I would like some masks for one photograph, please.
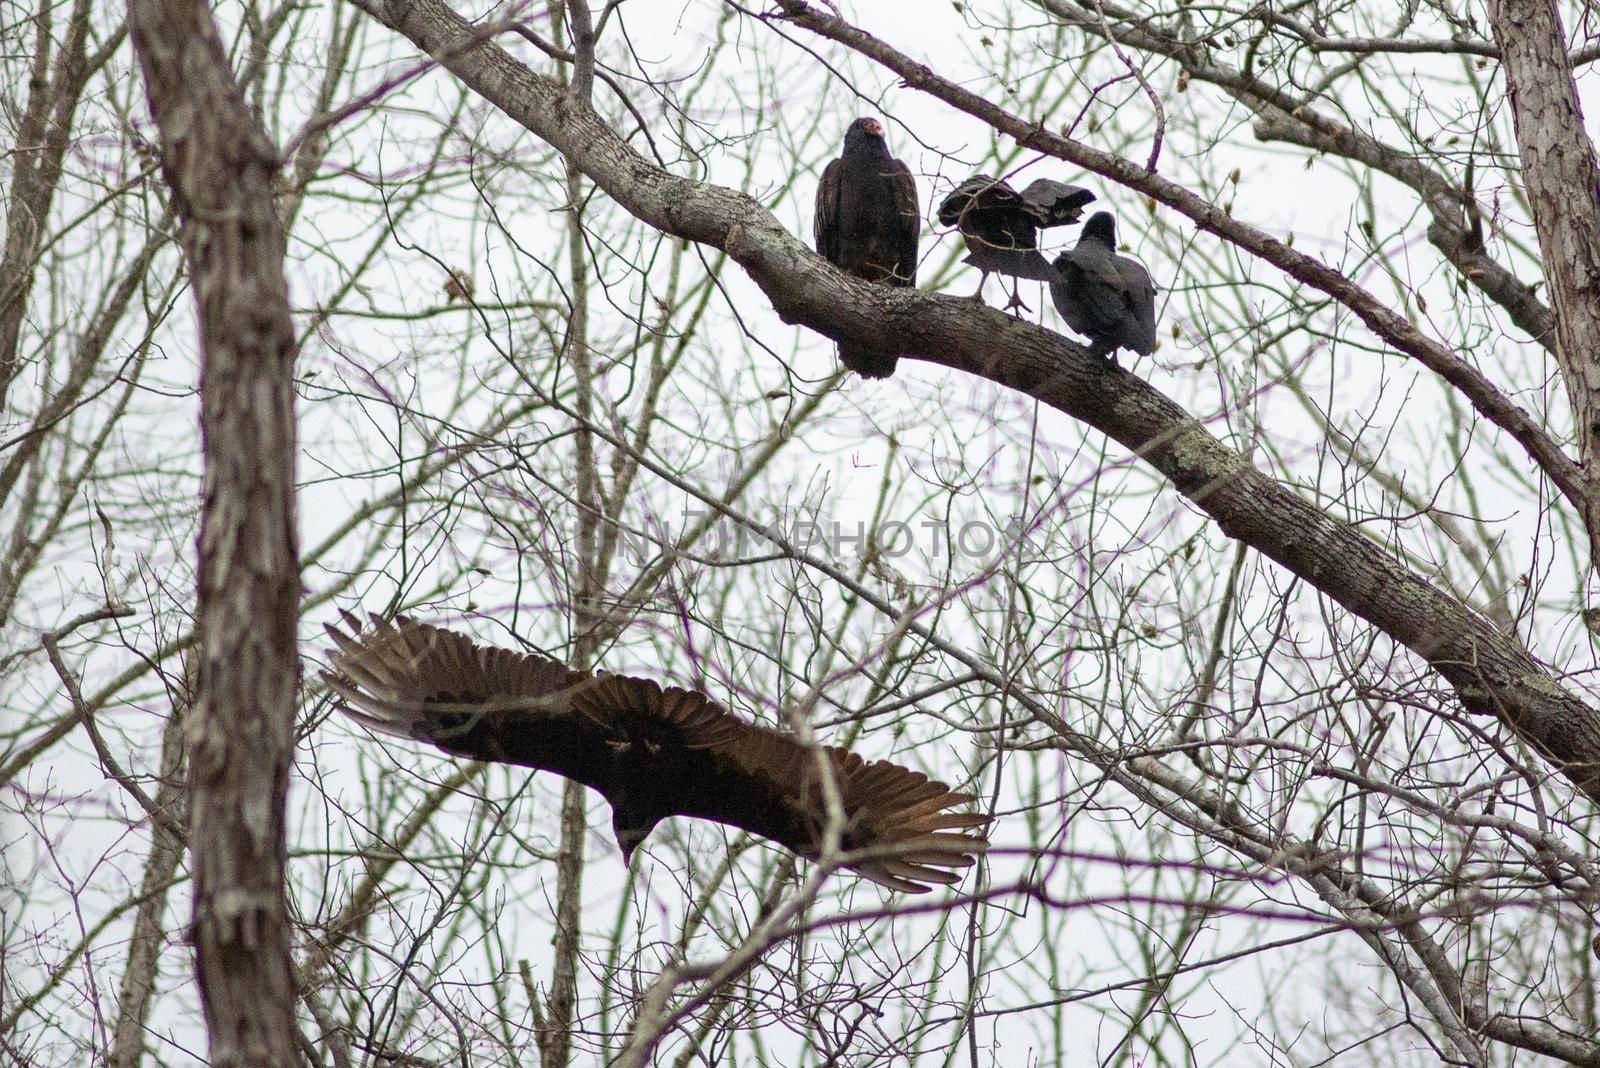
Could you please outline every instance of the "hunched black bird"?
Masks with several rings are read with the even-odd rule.
[[[934,884],[953,884],[986,846],[987,815],[952,810],[974,799],[893,762],[865,760],[840,747],[807,747],[791,736],[744,721],[699,691],[665,687],[641,678],[577,671],[553,659],[475,643],[463,634],[399,617],[390,622],[374,614],[364,632],[357,618],[344,612],[345,631],[330,624],[326,629],[335,644],[322,677],[341,699],[344,712],[374,731],[428,742],[453,755],[556,772],[601,793],[613,807],[613,833],[626,865],[657,822],[675,815],[697,817],[743,829],[812,859],[820,855],[828,814],[818,751],[827,762],[843,809],[842,849],[878,851],[847,864],[849,869],[896,891],[924,893]]]
[[[1115,365],[1115,350],[1125,347],[1145,356],[1153,352],[1156,345],[1155,288],[1148,271],[1135,260],[1116,254],[1115,220],[1109,212],[1097,212],[1084,225],[1077,246],[1060,254],[1054,262],[1055,278],[1050,284],[1052,299],[1059,313],[1074,330],[1090,338],[1089,352]]]
[[[983,272],[975,298],[981,299],[983,286],[990,272],[1048,282],[1055,278],[1050,265],[1038,251],[1038,230],[1078,222],[1085,205],[1096,198],[1091,191],[1044,178],[1033,181],[1020,194],[1004,181],[980,173],[959,184],[941,203],[936,217],[943,226],[957,226],[970,253],[964,261]],[[1027,309],[1013,282],[1011,300],[1006,307]]]
[[[898,287],[914,287],[921,220],[915,181],[906,165],[889,154],[882,124],[871,118],[856,118],[848,127],[841,156],[827,164],[817,189],[814,230],[817,251],[836,266],[859,278]],[[840,343],[838,356],[845,366],[866,378],[886,378],[893,374],[899,354]]]

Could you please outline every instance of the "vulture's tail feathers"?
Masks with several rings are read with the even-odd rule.
[[[965,259],[966,263],[982,271],[1003,274],[1017,278],[1051,282],[1056,276],[1048,261],[1035,249],[1007,249],[968,238],[969,255]]]

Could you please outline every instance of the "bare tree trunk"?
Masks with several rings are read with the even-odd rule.
[[[45,233],[47,220],[60,177],[76,107],[85,81],[85,51],[89,6],[87,0],[77,0],[63,43],[56,53],[54,74],[50,73],[50,8],[42,5],[36,15],[34,63],[29,81],[27,103],[20,113],[15,150],[11,155],[13,174],[7,202],[7,227],[0,262],[0,409],[4,408],[9,386],[21,368],[20,337],[35,268],[35,253]]]
[[[464,613],[574,661],[704,686],[741,714],[905,763],[982,798],[1000,848],[944,895],[890,897],[840,872],[795,894],[801,858],[695,820],[654,835],[637,880],[619,880],[602,811],[550,773],[496,771],[314,718],[302,691],[295,723],[329,744],[294,752],[291,831],[286,932],[273,880],[285,709],[230,690],[237,615],[270,624],[283,482],[280,451],[228,424],[285,406],[280,378],[242,378],[283,353],[274,293],[244,308],[195,290],[241,337],[206,336],[206,592],[195,620],[202,440],[190,430],[200,349],[177,290],[270,231],[259,136],[208,143],[219,66],[193,0],[149,0],[145,46],[172,36],[179,63],[154,68],[176,197],[159,171],[160,128],[119,89],[142,57],[118,46],[129,7],[26,0],[0,26],[12,138],[0,199],[0,380],[12,373],[0,447],[0,678],[10,682],[0,756],[10,828],[0,1063],[154,1065],[179,1048],[216,1062],[348,1068],[482,1064],[1004,1063],[1021,1027],[1043,1062],[1230,1064],[1207,1020],[1247,1019],[1261,1059],[1489,1066],[1521,1060],[1600,1067],[1592,799],[1600,796],[1600,695],[1591,678],[1600,586],[1588,577],[1600,482],[1582,426],[1592,351],[1557,334],[1557,313],[1588,330],[1594,177],[1565,82],[1600,61],[1580,4],[1553,0],[1570,42],[1564,73],[1546,0],[1494,0],[1471,19],[1436,5],[1148,5],[1119,0],[1017,0],[947,9],[939,42],[906,23],[859,31],[818,1],[674,6],[543,0],[463,23],[450,0],[244,5],[213,12],[241,93],[284,158],[270,175],[280,222],[326,287],[294,307],[294,386],[323,415],[295,428],[328,533],[299,552],[305,616],[350,597],[446,620]],[[960,236],[926,226],[921,291],[891,292],[841,276],[799,241],[819,174],[850,118],[879,109],[931,208],[967,173],[1088,180],[1158,284],[1160,350],[1115,369],[1092,362],[1048,302],[1015,319],[972,300]],[[262,953],[201,944],[208,1012],[187,947],[191,875],[203,877],[202,921],[235,910]],[[862,384],[838,369],[824,335],[909,349],[902,381]],[[205,649],[211,705],[166,719],[154,680]],[[438,60],[401,61],[360,11],[399,26]],[[203,835],[189,861],[189,726],[205,739],[194,779]],[[90,747],[106,781],[62,773],[66,746]],[[524,837],[507,814],[535,794],[541,825]],[[1491,712],[1551,753],[1567,782]],[[293,949],[288,1011],[276,945]]]
[[[283,263],[285,239],[272,194],[279,156],[238,89],[209,9],[197,0],[131,0],[134,44],[160,134],[163,168],[179,211],[182,240],[197,299],[201,340],[201,419],[204,474],[198,566],[196,695],[188,732],[195,904],[191,933],[214,1066],[292,1065],[298,1056],[285,889],[285,810],[298,680],[296,637],[299,594],[294,478],[293,335]]]
[[[172,881],[183,855],[184,841],[160,821],[152,821],[152,841],[140,888],[140,901],[128,947],[127,960],[119,985],[118,1014],[108,1061],[110,1068],[138,1068],[143,1056],[145,1023],[156,978],[164,932],[162,922]],[[184,764],[183,721],[190,707],[187,693],[174,706],[169,722],[163,734],[159,784],[154,799],[157,811],[176,816],[182,800]]]
[[[1572,407],[1580,454],[1590,486],[1585,518],[1592,546],[1600,544],[1600,494],[1595,493],[1596,465],[1600,458],[1600,198],[1600,175],[1568,62],[1564,33],[1554,0],[1490,0],[1489,9],[1512,110],[1524,181],[1556,317],[1556,352]]]
[[[594,384],[589,347],[587,250],[583,235],[582,208],[584,185],[581,172],[569,157],[565,164],[569,277],[572,300],[562,354],[573,368],[579,421],[576,430],[576,491],[580,506],[577,518],[577,588],[574,604],[578,635],[572,663],[582,670],[589,667],[596,649],[595,628],[602,617],[597,604],[604,581],[598,534],[603,498],[589,425],[594,413]],[[581,947],[582,881],[586,832],[586,790],[580,783],[568,779],[562,793],[557,879],[554,958],[551,987],[538,1037],[542,1068],[566,1068],[571,1056],[572,1025],[577,998],[578,960]],[[562,0],[551,5],[551,27],[560,48],[569,4]],[[580,26],[587,25],[587,8],[582,0],[574,0],[571,15]],[[592,56],[592,41],[578,40],[580,55]],[[567,89],[575,95],[584,87],[575,81]]]

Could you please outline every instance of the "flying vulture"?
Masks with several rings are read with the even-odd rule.
[[[905,164],[891,156],[885,143],[883,126],[873,118],[856,118],[847,129],[842,155],[826,166],[817,190],[814,230],[816,248],[830,263],[864,280],[902,287],[915,286],[920,217],[916,182]],[[838,353],[843,364],[865,378],[887,378],[895,371],[898,355],[841,343]]]
[[[1047,282],[1055,280],[1049,264],[1038,251],[1038,230],[1078,222],[1085,205],[1096,198],[1091,191],[1047,179],[1036,179],[1019,194],[1007,182],[980,173],[959,184],[939,206],[937,218],[942,225],[958,227],[970,252],[965,262],[983,272],[976,297],[981,298],[983,284],[990,272]],[[1014,284],[1008,309],[1019,307],[1027,309]]]
[[[1090,338],[1090,353],[1115,364],[1115,351],[1121,347],[1149,356],[1156,347],[1155,288],[1147,270],[1136,261],[1116,254],[1115,222],[1111,213],[1099,212],[1087,219],[1076,247],[1061,254],[1054,262],[1056,277],[1050,284],[1053,301],[1060,314],[1075,331]]]
[[[814,860],[821,852],[827,809],[818,752],[788,735],[742,720],[701,692],[666,686],[645,679],[579,671],[545,657],[475,643],[459,633],[399,617],[391,622],[375,615],[363,633],[358,619],[345,612],[345,628],[326,627],[334,643],[323,678],[341,698],[344,712],[372,730],[428,742],[455,756],[522,765],[567,776],[603,794],[613,809],[613,832],[625,863],[658,822],[674,815],[697,817],[744,829]],[[882,847],[882,853],[849,863],[848,868],[894,891],[927,892],[933,884],[953,884],[988,844],[982,830],[990,817],[956,809],[974,798],[889,761],[866,761],[840,747],[822,747],[846,817],[840,846],[847,851]]]

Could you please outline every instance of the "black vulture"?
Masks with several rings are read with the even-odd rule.
[[[1090,191],[1048,179],[1036,179],[1019,194],[1006,182],[980,173],[959,184],[940,205],[937,216],[941,225],[958,227],[970,252],[965,262],[983,272],[975,298],[981,298],[983,285],[990,272],[1047,282],[1055,278],[1049,264],[1038,251],[1038,230],[1078,222],[1085,205],[1096,198]],[[1026,307],[1013,283],[1011,300],[1007,308]]]
[[[817,190],[814,230],[817,251],[836,266],[861,279],[901,287],[915,286],[920,216],[915,180],[904,163],[891,156],[885,142],[883,126],[873,118],[856,118],[847,129],[841,156],[827,164]],[[838,356],[844,365],[866,378],[887,378],[896,370],[897,354],[840,343]]]
[[[1054,262],[1056,277],[1050,284],[1053,301],[1060,314],[1075,331],[1090,338],[1090,353],[1115,363],[1115,351],[1121,347],[1149,356],[1156,347],[1155,288],[1147,270],[1135,260],[1116,254],[1115,222],[1111,213],[1099,212],[1087,219],[1076,247],[1061,254]]]
[[[521,765],[567,776],[602,794],[613,808],[613,832],[625,863],[658,822],[675,814],[710,820],[748,831],[810,858],[819,856],[828,814],[818,752],[785,734],[742,720],[704,694],[627,676],[581,672],[542,656],[477,644],[464,635],[400,617],[391,622],[375,615],[363,633],[355,616],[343,614],[349,633],[327,626],[335,645],[323,676],[354,720],[376,731],[424,741],[456,756]],[[895,763],[864,760],[843,748],[822,747],[843,809],[842,849],[880,849],[847,865],[850,869],[895,891],[926,892],[934,884],[953,884],[986,846],[986,815],[952,810],[974,799]]]

